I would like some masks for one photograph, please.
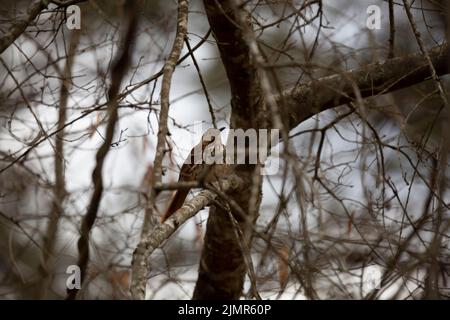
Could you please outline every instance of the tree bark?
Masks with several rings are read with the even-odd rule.
[[[294,128],[308,118],[324,111],[355,100],[354,85],[359,89],[362,98],[388,93],[420,83],[428,79],[431,75],[429,65],[422,54],[411,54],[411,55],[390,59],[382,63],[374,63],[364,67],[336,74],[313,81],[308,82],[287,90],[283,93],[289,115],[289,129]],[[428,52],[437,75],[448,74],[448,44],[444,45],[435,47]]]

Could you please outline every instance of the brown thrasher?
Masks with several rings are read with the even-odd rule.
[[[225,163],[225,148],[221,142],[220,133],[225,128],[215,129],[210,127],[202,136],[200,141],[191,151],[181,168],[178,182],[194,181],[211,183],[226,175],[228,171],[228,167]],[[176,191],[167,210],[160,220],[163,222],[169,218],[174,212],[181,208],[191,188],[184,188]]]

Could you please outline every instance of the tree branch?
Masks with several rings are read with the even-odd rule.
[[[58,120],[57,126],[60,131],[57,135],[55,141],[54,167],[55,177],[55,182],[53,188],[53,201],[52,208],[44,237],[44,246],[42,254],[42,262],[40,267],[42,275],[42,279],[40,285],[40,299],[45,299],[53,278],[51,262],[56,241],[59,221],[64,212],[63,206],[66,196],[65,173],[64,143],[65,133],[63,129],[67,118],[67,107],[71,84],[72,84],[72,67],[75,56],[74,54],[78,44],[80,35],[80,30],[74,30],[71,34],[67,58],[61,80]]]
[[[383,63],[374,63],[367,66],[311,81],[287,90],[283,93],[289,112],[289,127],[292,129],[310,117],[323,111],[350,102],[354,99],[354,84],[358,87],[363,98],[386,93],[420,83],[431,77],[430,67],[423,54],[414,54],[387,60]],[[438,75],[447,74],[448,58],[448,44],[444,45],[435,47],[428,51],[430,59]]]
[[[308,82],[284,91],[281,96],[276,96],[276,104],[283,106],[283,115],[287,115],[287,131],[292,129],[310,117],[323,111],[354,100],[355,86],[362,98],[384,93],[403,88],[425,81],[430,75],[430,69],[421,53],[404,57],[391,59],[383,63],[377,63]],[[262,83],[258,73],[258,65],[263,61],[255,61],[258,55],[257,41],[247,32],[251,30],[249,14],[237,16],[232,7],[233,0],[204,0],[205,9],[230,83],[232,112],[231,121],[231,128],[280,128],[280,119],[272,119],[266,105],[274,106],[261,89]],[[194,293],[194,299],[236,299],[240,297],[246,268],[242,254],[238,244],[232,236],[233,227],[226,218],[226,214],[218,207],[215,213],[209,215],[197,283]],[[251,213],[258,211],[259,201],[253,201],[251,206],[247,195],[232,193],[228,194],[247,214],[246,220],[250,222],[257,218]],[[447,46],[433,48],[429,53],[438,74],[446,73],[446,56]],[[257,170],[249,165],[240,165],[235,168],[249,190]],[[243,233],[247,239],[251,239],[251,223],[239,222]],[[260,199],[260,188],[256,188],[256,193]],[[263,91],[268,91],[267,81]]]
[[[158,225],[142,239],[135,251],[134,256],[140,256],[144,259],[135,260],[133,261],[138,261],[142,264],[137,266],[133,263],[133,267],[138,271],[144,271],[145,280],[149,268],[147,262],[151,254],[183,224],[201,210],[213,202],[217,198],[218,194],[210,190],[202,190],[197,195],[187,202],[163,223]],[[216,183],[218,191],[225,192],[231,190],[236,190],[241,188],[242,182],[240,178],[233,175]],[[138,287],[136,288],[131,288],[132,292],[138,292],[143,289]],[[131,285],[141,285],[141,283],[135,282]]]
[[[108,106],[108,101],[91,107],[84,111],[79,115],[67,122],[65,124],[62,128],[58,128],[48,134],[44,137],[38,140],[30,146],[24,151],[20,155],[16,156],[9,154],[2,159],[1,160],[8,158],[8,164],[0,169],[0,174],[7,170],[14,165],[24,160],[27,155],[34,149],[40,145],[49,138],[50,138],[56,135],[62,130],[63,130],[89,115],[94,112],[102,110]],[[148,78],[134,85],[130,88],[125,90],[117,96],[117,100],[119,101],[123,99],[130,94],[152,81],[154,81],[163,75],[163,69],[162,69]],[[192,52],[194,52],[202,46],[206,41],[209,36],[211,31],[209,30],[200,41],[192,48]],[[186,53],[177,61],[177,65],[179,65],[187,59],[190,55],[190,53]]]
[[[48,0],[34,0],[28,7],[27,11],[23,16],[14,18],[14,21],[10,27],[8,32],[0,38],[0,55],[4,51],[24,32],[31,22],[35,20],[42,10],[46,9],[50,3],[54,3],[61,7],[66,7],[72,4],[78,3],[84,1],[84,0],[53,1]]]
[[[165,152],[165,141],[168,130],[167,124],[169,108],[169,96],[172,77],[176,66],[181,54],[183,43],[187,33],[189,0],[179,0],[178,5],[178,17],[176,35],[171,51],[163,69],[163,77],[161,89],[161,106],[156,151],[153,169],[152,181],[153,185],[151,189],[144,219],[140,242],[133,254],[132,267],[131,294],[134,299],[144,299],[145,295],[147,267],[146,243],[147,235],[151,226],[151,221],[153,214],[153,209],[158,192],[153,186],[161,182],[162,170],[162,162]]]
[[[108,92],[108,107],[109,115],[104,142],[98,150],[96,156],[96,165],[92,174],[92,179],[94,186],[94,190],[86,214],[83,218],[81,228],[81,234],[77,244],[79,253],[79,257],[77,265],[80,269],[81,283],[84,282],[89,260],[89,246],[90,232],[96,219],[99,206],[101,201],[103,190],[102,170],[106,156],[110,148],[114,132],[115,125],[118,119],[118,94],[122,80],[126,73],[127,68],[131,59],[130,55],[133,47],[133,39],[137,26],[138,15],[137,14],[139,5],[137,1],[131,0],[125,1],[123,7],[128,24],[126,28],[126,32],[123,36],[120,49],[111,71],[111,86]],[[78,289],[68,289],[67,301],[75,299],[78,292]]]

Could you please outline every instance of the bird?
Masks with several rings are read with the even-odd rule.
[[[223,127],[219,129],[211,128],[205,131],[199,143],[193,147],[191,151],[181,167],[178,181],[183,182],[194,181],[202,183],[204,182],[209,183],[216,181],[225,175],[228,170],[225,161],[225,148],[222,143],[220,136],[220,132],[226,129]],[[184,188],[176,191],[167,209],[161,218],[161,224],[165,221],[182,206],[191,188]]]

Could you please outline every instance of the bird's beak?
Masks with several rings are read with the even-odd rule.
[[[218,131],[224,131],[222,130],[226,129],[226,127],[222,127],[218,129],[220,130]]]

